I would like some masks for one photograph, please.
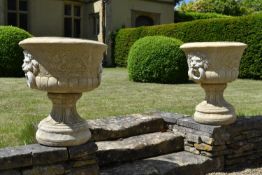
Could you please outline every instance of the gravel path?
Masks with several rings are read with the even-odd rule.
[[[262,175],[262,167],[258,168],[256,168],[246,169],[238,171],[227,173],[220,173],[222,172],[216,173],[210,173],[207,175]]]

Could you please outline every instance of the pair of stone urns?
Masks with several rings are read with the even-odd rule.
[[[85,143],[90,139],[91,135],[87,122],[78,115],[76,108],[76,102],[81,96],[83,92],[90,91],[98,87],[101,81],[102,65],[102,60],[107,47],[105,44],[99,42],[87,40],[68,38],[46,37],[34,37],[21,41],[19,44],[24,50],[25,59],[22,67],[25,73],[27,79],[27,83],[30,88],[46,91],[49,98],[52,102],[53,106],[51,112],[48,117],[39,122],[36,138],[39,143],[48,146],[70,146],[79,145]],[[236,116],[233,106],[226,102],[223,96],[224,89],[226,88],[227,82],[231,82],[237,78],[239,73],[239,66],[241,57],[247,45],[239,42],[201,42],[197,43],[187,43],[182,45],[181,48],[186,54],[189,68],[188,74],[190,79],[198,83],[200,83],[206,94],[204,101],[197,105],[193,116],[196,122],[211,125],[227,125],[235,122]]]

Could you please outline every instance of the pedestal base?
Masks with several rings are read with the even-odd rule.
[[[235,122],[236,120],[235,110],[234,110],[233,106],[229,105],[222,107],[214,106],[209,104],[205,101],[203,101],[203,102],[198,105],[197,104],[196,110],[193,117],[196,122],[209,125],[227,125]]]
[[[236,118],[235,111],[233,106],[227,102],[225,100],[223,96],[224,89],[226,88],[226,84],[201,84],[202,88],[204,88],[206,95],[205,100],[196,106],[196,110],[193,117],[196,122],[204,124],[213,125],[227,125],[235,122]]]
[[[76,110],[76,102],[81,96],[81,94],[64,94],[48,93],[48,97],[53,101],[53,107],[50,115],[39,123],[38,128],[36,135],[37,141],[41,144],[49,146],[73,146],[82,144],[87,142],[91,138],[91,134],[87,122],[79,116]]]
[[[89,130],[88,125],[86,122],[68,125],[66,125],[62,123],[55,123],[53,122],[51,117],[49,116],[40,122],[38,126],[38,129],[36,133],[36,138],[38,142],[39,143],[43,145],[52,146],[71,146],[80,145],[87,142],[91,137],[91,133]]]

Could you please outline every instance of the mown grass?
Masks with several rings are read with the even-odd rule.
[[[93,91],[88,93],[84,93],[77,105],[78,111],[82,117],[88,119],[101,118],[110,116],[137,113],[148,112],[157,110],[181,113],[191,115],[194,111],[194,107],[204,98],[204,92],[198,84],[183,84],[173,85],[161,84],[139,83],[128,81],[127,70],[120,68],[109,68],[104,70],[102,83],[100,87]],[[29,89],[26,85],[24,78],[0,78],[0,147],[13,146],[34,142],[34,126],[42,119],[47,116],[51,108],[51,103],[46,96],[45,92]],[[224,96],[229,102],[235,106],[238,115],[243,116],[262,115],[262,81],[248,80],[238,80],[229,84]]]

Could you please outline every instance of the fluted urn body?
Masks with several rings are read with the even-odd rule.
[[[94,41],[78,39],[51,37],[34,37],[21,41],[19,44],[24,50],[25,59],[22,67],[25,73],[27,79],[27,83],[30,88],[36,89],[48,92],[48,96],[53,105],[51,112],[48,117],[43,120],[39,123],[36,138],[39,143],[51,146],[70,146],[83,144],[89,140],[91,136],[87,122],[78,115],[76,108],[76,102],[81,96],[83,92],[90,91],[98,87],[101,81],[102,63],[103,55],[106,49],[106,45],[102,43]]]
[[[206,94],[204,101],[197,105],[195,110],[194,117],[195,121],[205,124],[216,125],[225,125],[230,124],[235,122],[236,118],[234,107],[230,104],[224,99],[223,94],[228,82],[231,82],[238,78],[239,70],[240,60],[247,45],[243,43],[235,42],[200,42],[196,43],[188,43],[184,44],[180,47],[186,54],[189,68],[188,73],[189,78],[197,83],[200,83]]]

